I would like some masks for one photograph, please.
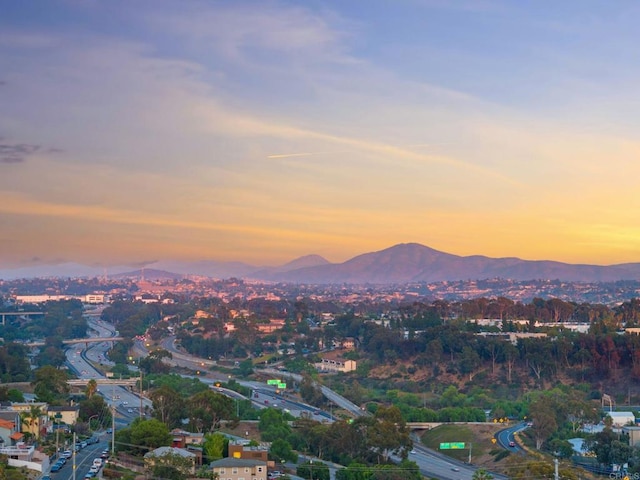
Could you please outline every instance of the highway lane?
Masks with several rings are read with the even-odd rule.
[[[515,440],[514,434],[523,430],[527,428],[527,422],[521,422],[516,424],[498,432],[495,436],[497,440],[498,445],[504,448],[513,452],[518,452],[523,453],[524,451],[518,444]]]
[[[472,480],[473,475],[477,469],[472,465],[461,463],[442,454],[429,449],[421,445],[416,445],[409,455],[409,459],[416,462],[422,474],[432,478],[443,480]],[[292,412],[295,410],[295,406],[287,399],[276,393],[274,388],[255,382],[247,382],[236,380],[241,384],[249,386],[254,389],[254,395],[258,392],[258,398],[251,398],[263,403],[259,407],[272,406],[279,408],[286,408]],[[369,414],[345,398],[326,387],[322,386],[322,390],[326,397],[338,406],[350,412],[356,417]],[[177,354],[177,361],[198,365],[202,360],[177,351],[174,342],[174,336],[161,342],[162,348]],[[259,371],[273,375],[276,378],[285,379],[289,378],[295,381],[301,381],[302,377],[296,374],[272,369],[263,369]],[[331,417],[329,413],[320,411],[312,406],[307,407],[313,412],[318,410],[323,421]],[[497,474],[493,474],[496,480],[507,480],[507,477]],[[199,379],[203,381],[209,381],[204,378]],[[270,404],[264,404],[265,399]],[[210,380],[213,384],[216,380]]]
[[[115,421],[117,425],[127,425],[135,418],[143,414],[152,407],[152,402],[145,398],[141,399],[140,395],[123,386],[101,387],[99,392],[105,399],[106,403],[116,411]],[[102,379],[106,378],[101,371],[93,366],[92,362],[108,365],[112,363],[106,359],[106,353],[111,346],[109,342],[94,343],[85,349],[82,343],[66,349],[67,364],[76,374],[81,379]],[[103,322],[93,316],[87,318],[89,329],[89,337],[108,337],[117,335],[115,327],[109,323]]]

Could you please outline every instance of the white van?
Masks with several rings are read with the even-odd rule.
[[[93,462],[93,466],[100,468],[102,465],[102,459],[100,458],[94,458]]]

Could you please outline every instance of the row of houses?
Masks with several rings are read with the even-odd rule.
[[[269,469],[275,467],[275,463],[268,459],[269,448],[267,444],[257,445],[251,445],[244,441],[231,441],[228,448],[229,456],[215,461],[209,464],[213,474],[222,480],[266,480]],[[177,456],[187,460],[191,464],[190,471],[185,473],[195,473],[202,465],[202,444],[204,440],[203,434],[188,432],[176,429],[171,432],[173,437],[172,445],[158,448],[145,454],[144,461],[146,467],[150,468],[164,456]]]
[[[37,402],[5,402],[0,404],[0,455],[6,455],[10,466],[23,467],[40,472],[46,472],[49,467],[49,460],[48,456],[37,450],[26,442],[27,437],[38,438],[42,435],[52,432],[56,426],[66,426],[77,423],[79,409],[77,406],[63,407],[51,407],[47,403]]]

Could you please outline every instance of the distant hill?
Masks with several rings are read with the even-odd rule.
[[[183,279],[184,275],[162,270],[145,268],[127,272],[111,275],[110,278],[115,279],[138,279],[143,278],[150,281],[165,280],[178,280]]]
[[[621,280],[640,280],[640,263],[633,263],[609,266],[579,265],[550,261],[529,261],[516,258],[493,258],[477,255],[464,257],[446,253],[415,243],[397,245],[377,252],[362,254],[342,263],[306,267],[273,275],[268,279],[287,282],[329,284],[334,283],[358,283],[385,284],[415,282],[430,282],[477,279],[498,278],[517,280],[556,279],[566,281],[585,281],[607,282]]]
[[[404,243],[376,252],[364,253],[342,263],[331,263],[319,255],[306,255],[280,266],[254,266],[240,262],[222,262],[209,260],[195,262],[161,261],[147,265],[144,270],[146,279],[178,279],[185,275],[196,275],[222,279],[232,277],[279,282],[322,284],[397,284],[413,282],[431,282],[501,278],[519,281],[536,280],[557,280],[579,282],[610,282],[622,280],[640,280],[640,263],[630,263],[607,266],[573,264],[551,261],[529,261],[513,257],[493,258],[478,255],[460,256],[443,252],[415,243]],[[39,276],[99,276],[104,273],[99,269],[73,264],[62,264],[57,266],[44,266],[18,270],[0,270],[0,278],[29,278]],[[112,267],[108,273],[122,272],[115,278],[140,277],[142,272],[138,270],[128,272],[121,267]],[[156,278],[150,273],[155,272]]]

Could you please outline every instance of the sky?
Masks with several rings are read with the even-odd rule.
[[[637,1],[387,0],[320,1],[110,0],[0,0],[0,268],[19,268],[73,262],[89,265],[143,265],[162,260],[198,260],[241,261],[257,265],[279,265],[306,254],[318,254],[335,263],[400,243],[416,242],[448,253],[607,265],[640,261],[640,29],[640,5]]]

